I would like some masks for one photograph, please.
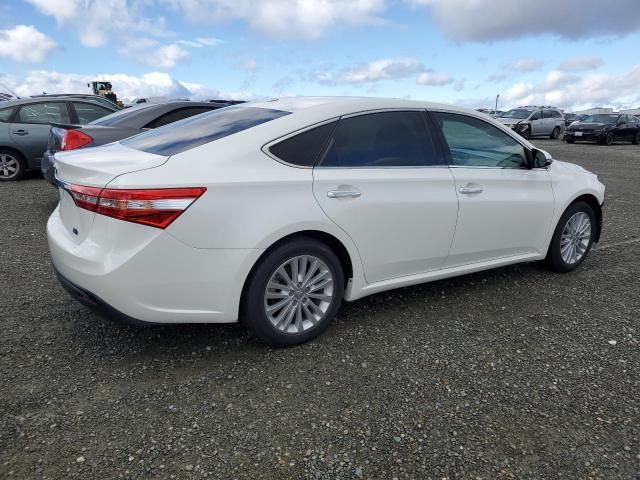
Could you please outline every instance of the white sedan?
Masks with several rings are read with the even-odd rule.
[[[579,267],[600,235],[605,188],[595,175],[575,165],[558,161],[484,114],[453,106],[405,100],[362,98],[287,98],[229,107],[197,116],[102,147],[59,153],[54,157],[61,201],[48,222],[48,239],[53,265],[63,285],[79,300],[107,316],[141,323],[241,322],[262,340],[276,347],[297,344],[313,338],[327,327],[344,300],[353,301],[373,293],[521,262],[545,260],[554,271],[567,272]]]

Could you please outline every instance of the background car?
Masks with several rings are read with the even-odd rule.
[[[313,338],[326,328],[342,303],[382,291],[515,263],[546,259],[551,268],[562,273],[579,267],[600,235],[604,188],[595,175],[576,165],[557,161],[485,114],[453,106],[406,100],[384,99],[295,97],[245,104],[199,115],[101,147],[56,153],[60,201],[47,226],[51,258],[62,284],[78,299],[106,315],[130,321],[161,323],[232,322],[239,320],[263,341],[276,346],[295,345]]]
[[[43,153],[47,147],[51,123],[87,123],[119,110],[118,106],[110,102],[97,100],[88,96],[59,96],[49,95],[11,100],[0,103],[0,181],[20,180],[27,171],[41,168]]]
[[[630,141],[634,144],[640,144],[640,122],[635,116],[627,114],[612,113],[610,114],[601,114],[589,115],[581,121],[572,123],[567,129],[564,136],[564,140],[568,143],[573,143],[577,141],[586,141],[597,142],[606,145],[610,145],[616,141]]]
[[[525,106],[507,111],[496,119],[527,139],[540,136],[548,136],[552,139],[557,139],[565,128],[565,122],[562,113],[558,110],[552,107]]]
[[[147,103],[121,110],[89,123],[72,125],[55,123],[51,126],[48,145],[41,164],[41,169],[45,178],[55,185],[53,165],[53,155],[59,150],[70,150],[80,148],[99,146],[137,134],[143,131],[155,128],[199,114],[227,106],[223,103],[180,101],[170,101],[162,103]]]

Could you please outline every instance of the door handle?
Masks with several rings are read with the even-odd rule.
[[[29,132],[21,129],[21,130],[14,131],[13,134],[21,136],[27,135]]]
[[[479,186],[464,186],[466,187],[461,187],[459,190],[460,193],[465,194],[478,194],[483,192],[483,188]]]
[[[361,192],[357,191],[350,191],[337,190],[333,191],[328,191],[327,193],[327,197],[332,198],[356,198],[361,196]]]

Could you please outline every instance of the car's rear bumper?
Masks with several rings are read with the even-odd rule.
[[[44,153],[40,166],[41,171],[45,179],[49,181],[52,185],[57,186],[55,178],[55,171],[54,167],[53,156],[48,151]]]
[[[55,209],[48,222],[47,232],[51,261],[62,283],[79,301],[106,316],[135,323],[227,323],[237,321],[242,288],[251,268],[263,250],[259,249],[200,249],[184,244],[166,231],[96,215],[89,232],[83,236],[82,225],[72,233],[62,220],[59,209]]]

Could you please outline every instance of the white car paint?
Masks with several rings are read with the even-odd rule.
[[[565,208],[580,195],[591,195],[602,205],[605,189],[594,174],[574,165],[555,161],[545,168],[515,170],[477,167],[372,168],[355,169],[299,168],[278,161],[265,151],[270,144],[313,125],[350,114],[388,109],[407,110],[423,109],[469,115],[496,126],[530,150],[533,146],[497,121],[475,111],[433,103],[386,99],[311,97],[258,102],[241,106],[286,110],[291,114],[169,157],[146,153],[117,144],[56,154],[57,176],[61,182],[119,189],[148,188],[207,187],[207,191],[165,230],[123,221],[77,208],[66,189],[60,188],[61,201],[49,220],[47,230],[52,261],[58,273],[128,316],[151,323],[237,322],[242,290],[251,269],[269,247],[286,236],[306,231],[320,231],[337,239],[347,249],[353,272],[344,297],[350,301],[381,291],[524,261],[544,259],[554,229]],[[356,198],[327,198],[327,191],[356,190],[362,195]],[[458,190],[469,185],[481,187],[482,193],[462,196]]]

